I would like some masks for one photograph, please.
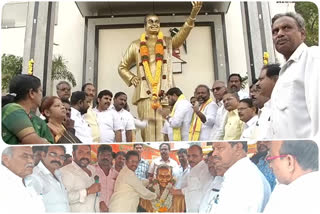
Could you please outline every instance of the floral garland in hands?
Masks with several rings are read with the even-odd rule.
[[[145,73],[147,79],[151,86],[152,94],[152,102],[151,106],[154,110],[158,109],[161,105],[158,99],[162,96],[161,95],[158,91],[162,71],[162,67],[164,55],[163,38],[163,33],[160,31],[158,34],[156,43],[155,47],[156,61],[156,72],[153,78],[149,64],[149,51],[146,42],[146,33],[143,33],[140,38],[140,54]]]

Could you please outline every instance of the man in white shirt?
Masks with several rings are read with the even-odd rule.
[[[312,138],[319,139],[320,135],[320,83],[320,74],[319,70],[320,64],[320,47],[307,47],[304,41],[306,37],[304,20],[300,14],[294,13],[276,14],[272,20],[272,35],[274,44],[277,51],[283,55],[286,61],[279,74],[279,78],[272,93],[271,100],[272,115],[271,116],[271,137],[276,139],[287,138]]]
[[[133,132],[135,129],[134,117],[131,114],[131,113],[124,109],[127,103],[127,95],[123,92],[117,92],[114,96],[114,102],[110,109],[113,109],[117,113],[119,118],[120,118],[121,123],[122,141],[123,142],[132,142],[133,140]]]
[[[139,161],[139,154],[135,151],[128,151],[126,155],[126,164],[119,174],[116,181],[113,195],[112,195],[109,206],[109,212],[137,212],[140,197],[141,198],[151,200],[156,199],[157,195],[149,190],[145,187],[148,183],[148,180],[141,180],[135,175],[135,171],[138,165]]]
[[[0,183],[1,192],[0,197],[1,205],[1,209],[3,213],[45,213],[45,208],[42,199],[42,197],[37,194],[34,189],[30,187],[26,188],[24,180],[25,177],[31,174],[34,166],[33,157],[33,153],[31,147],[27,146],[15,146],[17,147],[10,146],[3,150],[1,159],[2,163],[0,166],[0,173],[3,178]]]
[[[206,163],[204,162],[202,148],[198,145],[191,145],[188,150],[188,161],[191,167],[190,171],[187,175],[186,178],[181,186],[181,190],[177,189],[172,189],[171,191],[173,195],[177,195],[182,194],[185,196],[186,208],[186,212],[199,212],[199,209],[202,197],[206,191],[205,187],[208,182],[212,181],[212,177],[209,171]]]
[[[161,157],[154,159],[150,165],[148,173],[149,176],[147,177],[152,178],[156,178],[157,167],[162,164],[166,164],[172,167],[173,176],[175,176],[175,173],[178,167],[178,163],[173,159],[169,157],[169,153],[171,148],[169,143],[161,143],[159,147]]]
[[[97,181],[100,179],[95,179],[95,169],[93,166],[89,165],[91,160],[91,149],[90,145],[73,145],[73,162],[65,166],[60,169],[62,176],[62,181],[68,192],[68,196],[71,212],[99,212],[99,197],[97,193],[101,191],[101,184]],[[103,211],[103,207],[100,204],[101,211]]]
[[[228,80],[228,90],[234,92],[238,93],[239,98],[240,100],[245,98],[249,98],[249,96],[248,92],[241,88],[241,85],[243,81],[242,77],[239,75],[241,74],[233,73],[229,75]]]
[[[213,142],[213,161],[218,176],[223,176],[224,180],[218,197],[212,207],[211,213],[253,213],[262,212],[269,198],[271,190],[269,184],[262,173],[259,170],[250,160],[247,156],[247,141],[232,141],[230,142]]]
[[[32,187],[40,195],[42,195],[44,204],[45,206],[46,212],[69,212],[70,210],[67,192],[62,182],[61,175],[59,168],[63,165],[65,158],[65,146],[44,146],[43,149],[44,155],[42,159],[38,165],[33,169],[33,173],[25,178],[27,187]]]
[[[216,103],[210,97],[210,89],[205,85],[198,85],[195,90],[195,95],[197,99],[197,101],[193,106],[193,114],[192,119],[189,130],[189,141],[204,141],[211,140],[210,137],[212,129],[214,125],[215,120],[218,107]]]
[[[75,134],[82,142],[82,143],[91,144],[93,143],[92,132],[90,126],[82,116],[86,113],[89,107],[90,101],[87,96],[85,92],[79,91],[77,91],[72,93],[71,100],[71,119],[74,120],[74,124]]]
[[[180,149],[179,149],[177,153],[180,164],[180,165],[177,171],[175,187],[177,189],[181,189],[181,186],[190,170],[190,165],[188,163],[187,154],[187,150],[182,148]]]
[[[216,116],[210,139],[213,140],[219,139],[218,138],[217,134],[218,132],[218,131],[222,125],[227,111],[224,106],[223,101],[223,95],[227,93],[227,89],[226,84],[222,81],[218,80],[214,82],[214,83],[211,90],[215,99],[215,101],[218,107]]]
[[[318,195],[320,191],[320,186],[319,182],[320,178],[319,169],[319,152],[318,145],[314,142],[310,140],[285,140],[280,142],[272,142],[270,151],[266,159],[269,163],[279,183],[275,188],[265,209],[264,213],[319,213],[320,208]]]
[[[199,213],[210,213],[211,210],[213,205],[218,198],[219,192],[221,188],[223,180],[223,177],[217,175],[215,167],[213,160],[212,152],[210,156],[208,153],[208,162],[207,160],[208,169],[210,173],[213,177],[213,179],[207,183],[205,188],[205,192],[201,200],[199,211]]]
[[[269,64],[262,67],[259,78],[255,85],[255,89],[253,92],[253,103],[259,108],[258,113],[258,120],[253,131],[252,138],[257,139],[263,139],[270,138],[271,111],[270,104],[270,98],[275,85],[278,79],[279,75],[280,68],[279,64]]]
[[[95,111],[97,115],[97,119],[100,131],[100,143],[115,142],[122,142],[121,127],[121,121],[118,116],[117,112],[112,109],[109,109],[112,100],[113,94],[108,90],[103,90],[99,92],[97,100],[97,107],[92,110]]]
[[[252,100],[253,99],[246,98],[241,100],[240,101],[238,107],[238,112],[240,119],[240,120],[244,122],[244,128],[240,138],[240,140],[248,140],[253,139],[253,132],[255,128],[257,120],[258,120],[257,112],[257,108],[253,105]]]
[[[182,92],[179,88],[173,87],[166,92],[166,95],[168,98],[169,105],[172,106],[171,114],[170,112],[159,108],[158,110],[162,117],[168,121],[169,125],[173,130],[172,132],[173,134],[173,138],[172,136],[173,141],[188,141],[190,124],[192,117],[193,112],[191,103],[186,99]]]

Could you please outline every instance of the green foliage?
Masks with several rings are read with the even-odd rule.
[[[298,14],[299,12],[305,20],[306,28],[306,38],[305,43],[309,46],[314,46],[312,45],[318,46],[319,36],[318,32],[319,32],[319,17],[317,5],[311,2],[296,2],[295,5],[295,10]]]
[[[13,55],[9,55],[3,54],[2,57],[1,71],[2,77],[2,91],[8,91],[9,87],[9,83],[10,81],[15,75],[23,73],[22,72],[22,64],[23,58],[18,56]]]
[[[243,90],[246,86],[248,82],[248,76],[244,76],[245,77],[242,77],[241,87]]]
[[[76,85],[76,81],[73,75],[68,69],[66,65],[67,61],[60,55],[57,56],[56,55],[52,61],[52,75],[51,79],[53,80],[57,80],[64,79],[68,80],[72,85],[74,88]]]

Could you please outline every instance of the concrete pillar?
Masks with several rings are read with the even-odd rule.
[[[272,37],[271,32],[271,22],[269,6],[269,2],[242,2],[241,5],[244,26],[243,27],[244,31],[244,35],[246,46],[246,52],[248,63],[248,75],[250,85],[252,79],[256,79],[259,77],[260,71],[263,66],[263,56],[264,52],[269,52],[269,63],[275,63],[275,53],[273,45]]]
[[[43,95],[52,95],[51,78],[52,56],[54,30],[55,12],[56,2],[28,2],[28,10],[26,26],[25,37],[25,41],[23,61],[23,73],[28,73],[29,60],[34,59],[33,74],[41,79],[41,81],[43,88]]]

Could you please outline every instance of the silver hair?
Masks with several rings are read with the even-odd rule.
[[[288,12],[284,13],[276,14],[272,19],[272,26],[276,20],[280,18],[285,16],[293,18],[296,22],[297,25],[300,30],[305,30],[305,21],[303,17],[302,18],[301,14],[292,12]]]
[[[6,148],[5,148],[2,153],[2,156],[5,155],[12,157],[13,153],[13,147],[11,146]]]

